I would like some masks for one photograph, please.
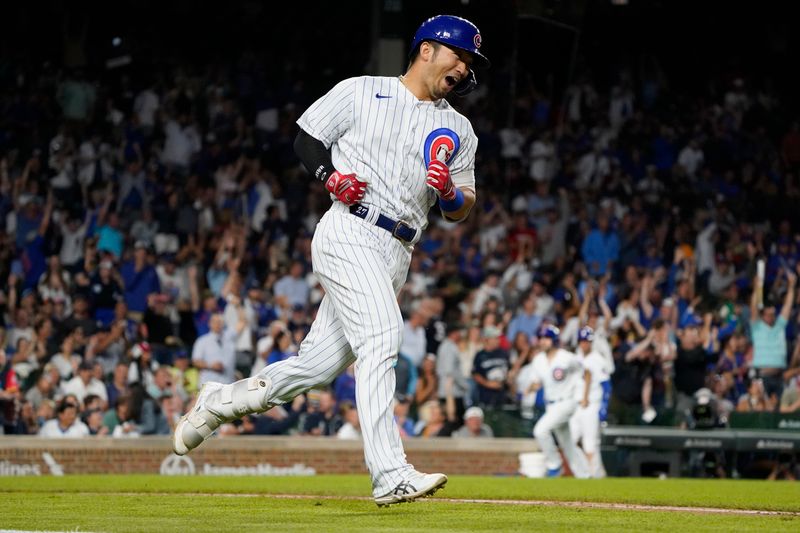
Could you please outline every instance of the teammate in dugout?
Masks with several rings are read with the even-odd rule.
[[[539,333],[539,341],[542,351],[535,356],[533,362],[533,388],[543,387],[546,406],[545,414],[539,419],[534,428],[534,434],[544,455],[548,478],[560,476],[562,471],[562,463],[553,433],[563,451],[573,475],[577,478],[589,478],[589,466],[585,455],[575,444],[571,438],[569,422],[577,406],[576,391],[589,387],[590,374],[584,370],[581,362],[575,354],[558,346],[560,331],[556,326],[547,325],[542,327]]]
[[[414,34],[407,73],[398,77],[363,76],[344,80],[312,105],[298,120],[301,130],[295,142],[295,151],[311,174],[323,181],[334,203],[319,222],[312,243],[312,266],[325,291],[314,325],[300,347],[298,356],[265,367],[257,376],[228,385],[208,383],[199,394],[195,407],[178,423],[173,440],[174,451],[181,456],[199,445],[226,421],[291,401],[296,395],[329,382],[355,361],[357,407],[363,436],[366,463],[371,475],[374,501],[381,507],[430,495],[447,483],[446,475],[420,473],[407,462],[393,414],[395,371],[403,323],[396,297],[406,278],[413,249],[427,223],[428,211],[436,202],[446,220],[463,221],[475,202],[474,168],[477,139],[468,120],[452,108],[445,97],[454,92],[462,96],[477,86],[473,67],[488,67],[489,63],[479,50],[482,38],[476,26],[463,18],[442,15],[426,20]]]

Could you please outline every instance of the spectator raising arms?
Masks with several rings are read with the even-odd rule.
[[[753,366],[758,372],[763,381],[764,391],[773,404],[780,398],[783,387],[783,373],[787,366],[787,359],[788,351],[785,332],[790,316],[795,296],[797,277],[795,273],[789,270],[785,270],[787,284],[785,297],[779,314],[774,306],[758,301],[759,291],[754,289],[750,304],[751,332],[753,343]],[[760,287],[764,280],[756,276],[754,287]]]

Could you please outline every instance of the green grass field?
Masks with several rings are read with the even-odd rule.
[[[79,531],[392,531],[563,531],[586,527],[596,531],[738,531],[800,531],[800,484],[781,482],[700,480],[612,479],[583,481],[571,479],[537,480],[514,478],[454,476],[445,490],[428,500],[379,509],[369,499],[369,479],[365,476],[321,476],[300,478],[250,477],[67,476],[59,478],[0,478],[0,491],[4,503],[0,518],[0,529]],[[589,502],[791,512],[796,515],[713,514],[687,511],[616,509],[569,505],[524,505],[510,500],[530,500],[557,502]],[[509,500],[509,503],[472,503],[453,501],[463,499]],[[303,499],[278,498],[273,495],[309,495]]]

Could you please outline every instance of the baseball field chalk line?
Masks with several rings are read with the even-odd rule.
[[[685,512],[703,514],[747,515],[752,516],[783,516],[800,518],[800,512],[751,509],[721,508],[692,506],[652,505],[625,503],[581,501],[535,500],[491,499],[464,499],[435,497],[433,498],[422,498],[416,501],[420,504],[432,504],[439,503],[464,504],[509,505],[575,508],[626,511],[667,512]],[[290,500],[351,500],[372,502],[372,498],[368,497],[298,494],[233,493],[181,492],[80,492],[75,494],[90,495],[134,496],[180,496],[203,497],[254,498],[266,498]]]

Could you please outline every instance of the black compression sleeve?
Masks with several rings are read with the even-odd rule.
[[[294,142],[294,150],[310,174],[324,182],[335,169],[333,165],[330,152],[325,148],[324,144],[301,129],[298,134]]]

